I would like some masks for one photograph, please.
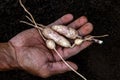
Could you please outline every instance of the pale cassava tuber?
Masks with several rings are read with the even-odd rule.
[[[74,38],[78,37],[78,32],[74,29],[73,28],[62,25],[53,25],[51,28],[57,32],[61,34],[70,39],[76,39]]]
[[[50,28],[48,26],[46,29],[45,27],[42,31],[42,35],[43,34],[45,38],[50,39],[51,39],[57,43],[59,45],[63,47],[71,47],[71,45],[69,41],[64,37],[60,35],[56,32]]]
[[[56,46],[54,41],[52,40],[46,40],[46,46],[50,49],[55,49]]]

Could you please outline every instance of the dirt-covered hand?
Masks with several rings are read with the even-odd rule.
[[[10,40],[9,43],[11,43],[12,47],[14,48],[17,62],[18,66],[19,64],[18,68],[21,69],[25,70],[30,73],[38,76],[43,77],[45,78],[50,76],[53,75],[66,72],[71,70],[62,62],[57,54],[52,50],[50,50],[47,48],[45,43],[41,36],[39,34],[37,30],[38,29],[33,28],[31,29],[29,29],[22,32],[17,35]],[[49,25],[47,26],[50,26],[58,24],[68,24],[67,27],[72,27],[78,30],[79,34],[82,36],[84,36],[88,34],[92,31],[93,27],[91,23],[88,22],[86,17],[84,16],[81,17],[72,22],[71,21],[73,20],[73,16],[71,14],[67,14],[65,15],[56,21]],[[66,59],[78,53],[82,50],[89,46],[92,43],[85,41],[87,42],[83,42],[80,46],[76,46],[73,48],[67,48],[57,47],[58,52],[59,52],[64,59]],[[77,65],[74,63],[69,61],[65,61],[70,65],[76,70],[78,69]],[[71,23],[69,24],[67,23]]]

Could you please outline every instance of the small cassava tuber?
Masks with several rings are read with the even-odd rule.
[[[82,39],[75,39],[74,44],[77,45],[81,45],[84,40]]]
[[[62,25],[53,25],[51,28],[57,32],[61,34],[70,39],[76,39],[74,38],[78,37],[78,32],[74,29],[73,28]]]
[[[46,46],[50,49],[55,49],[56,46],[54,41],[52,40],[46,40]]]

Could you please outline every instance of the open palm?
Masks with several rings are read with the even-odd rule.
[[[45,43],[41,36],[39,34],[37,30],[37,29],[34,28],[23,31],[14,37],[9,41],[11,43],[15,50],[16,58],[18,62],[19,68],[27,71],[33,74],[43,77],[47,77],[55,74],[67,72],[65,71],[70,71],[70,69],[64,64],[56,53],[52,50],[50,50],[47,48]],[[80,35],[84,36],[88,34],[92,31],[93,27],[91,23],[87,22],[87,18],[83,16],[82,16],[66,26],[76,28],[74,29],[78,30],[78,31]],[[74,46],[76,47],[69,49],[71,48],[63,48],[59,46],[57,48],[58,51],[64,59],[66,59],[78,53],[82,50],[90,45],[91,43],[86,41],[79,46]],[[56,21],[49,25],[47,26],[51,26],[57,24],[64,24],[69,23],[72,19],[73,21],[73,16],[70,14],[66,14],[68,15],[65,15]],[[67,61],[76,71],[78,67],[77,66],[75,63],[68,61]]]

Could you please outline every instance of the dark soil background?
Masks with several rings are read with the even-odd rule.
[[[87,16],[90,22],[92,22],[94,26],[94,31],[93,29],[92,35],[96,35],[109,34],[110,36],[105,38],[101,38],[105,41],[103,45],[94,44],[89,47],[78,54],[69,59],[70,60],[74,62],[79,66],[79,70],[78,71],[82,74],[89,80],[120,80],[120,0],[23,0],[24,5],[26,6],[28,10],[32,13],[35,18],[36,21],[45,25],[47,25],[65,14],[70,13],[74,15],[74,19],[75,19],[83,15]],[[26,14],[20,6],[18,2],[18,0],[0,0],[0,42],[6,42],[20,32],[33,27],[29,26],[19,23],[20,20],[26,20],[25,16]],[[57,75],[44,79],[32,75],[24,71],[16,70],[11,70],[13,71],[0,72],[0,80],[83,80],[73,72],[68,72],[63,74]]]

